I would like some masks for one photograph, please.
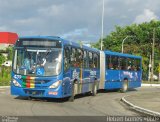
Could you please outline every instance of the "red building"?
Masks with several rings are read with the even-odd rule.
[[[15,43],[18,38],[18,37],[17,33],[9,32],[0,32],[0,43],[7,44],[15,44]]]

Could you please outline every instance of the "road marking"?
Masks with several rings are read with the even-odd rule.
[[[137,106],[134,104],[133,104],[125,99],[125,97],[129,97],[130,96],[126,96],[120,99],[122,100],[122,101],[132,107],[132,109],[133,109],[142,113],[147,114],[152,116],[156,116],[160,117],[160,113],[158,112],[147,109]]]

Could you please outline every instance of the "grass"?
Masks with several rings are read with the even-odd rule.
[[[10,71],[11,73],[11,68],[9,67],[3,67],[1,68],[0,77],[0,86],[6,86],[10,85],[11,75]]]

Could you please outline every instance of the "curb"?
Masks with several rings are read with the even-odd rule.
[[[0,86],[0,88],[9,88],[11,86]]]
[[[144,86],[151,86],[160,87],[160,84],[141,84],[142,88]]]
[[[140,112],[144,114],[145,114],[156,117],[160,117],[160,113],[158,112],[157,112],[143,108],[135,105],[126,100],[125,97],[129,97],[130,96],[126,96],[120,99],[124,102],[124,103],[128,105],[133,109],[136,111]]]

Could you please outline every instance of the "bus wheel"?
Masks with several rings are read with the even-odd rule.
[[[69,98],[69,101],[72,102],[74,101],[75,92],[74,94],[75,86],[75,84],[73,84],[72,89],[72,94]]]
[[[33,100],[35,98],[31,96],[26,97],[29,99],[27,100]]]
[[[125,93],[128,89],[128,80],[124,80],[123,83],[121,90],[122,93]]]
[[[96,96],[97,92],[97,87],[96,82],[94,82],[92,92],[92,96]]]

